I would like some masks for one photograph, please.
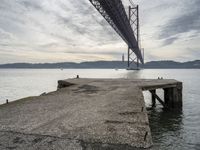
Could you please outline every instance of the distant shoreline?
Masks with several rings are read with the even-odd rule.
[[[13,69],[19,70],[22,69],[30,70],[29,69],[39,70],[43,69],[54,70],[52,69],[59,70],[67,70],[74,69],[74,70],[78,69],[76,70],[81,69],[85,70],[83,69],[87,70],[92,69],[90,70],[95,69],[102,70],[100,69],[104,70],[106,69],[110,70],[111,69],[116,70],[114,69],[119,70],[117,69],[121,70],[125,70],[123,69],[127,70],[127,68],[61,68],[63,69],[59,68],[0,68],[0,70],[6,69],[4,70]],[[142,68],[139,70],[146,70],[150,69],[148,70],[153,69],[160,69],[165,70],[170,69],[174,70],[175,69],[180,69],[178,70],[184,69],[191,70],[189,69],[194,70],[199,70],[200,68]],[[128,70],[131,71],[133,70]]]
[[[20,63],[4,64],[0,64],[0,69],[127,69],[127,62],[117,61],[94,61],[92,62],[86,62],[76,63],[72,62],[52,63],[38,63],[34,64],[30,63]],[[153,61],[147,62],[143,65],[140,65],[141,69],[200,69],[200,60],[196,60],[192,61],[185,62],[165,61]],[[131,67],[136,68],[136,64]]]

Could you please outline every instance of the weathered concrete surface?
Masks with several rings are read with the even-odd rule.
[[[150,129],[141,88],[151,86],[156,83],[158,85],[175,82],[175,80],[140,80],[112,79],[71,79],[66,81],[73,84],[66,84],[67,88],[62,88],[64,85],[63,81],[60,90],[37,97],[30,97],[0,106],[0,149],[24,149],[47,149],[74,149],[134,149],[134,147],[138,147],[147,148],[151,146],[152,142]],[[34,141],[38,141],[35,144]]]
[[[67,148],[67,149],[74,150],[82,150],[82,142],[80,141],[68,139],[66,139],[50,136],[41,135],[27,134],[12,132],[2,132],[1,130],[0,135],[0,149],[3,150],[5,149],[10,150],[14,149],[15,150],[50,150],[54,149],[59,150],[63,150]]]
[[[129,145],[123,144],[117,144],[95,143],[87,142],[80,140],[76,140],[64,138],[49,136],[45,135],[29,134],[19,133],[9,131],[11,132],[0,132],[0,150],[49,150],[144,150],[141,148],[135,148]]]

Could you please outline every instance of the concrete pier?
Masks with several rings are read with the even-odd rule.
[[[152,95],[152,106],[155,107],[156,100],[158,100],[163,106],[168,108],[169,109],[181,109],[182,107],[182,91],[183,87],[182,82],[176,81],[178,80],[168,79],[159,79],[157,80],[140,80],[140,82],[138,86],[144,91],[145,91],[149,90]],[[163,89],[164,94],[164,98],[163,100],[156,94],[156,90],[159,89]]]
[[[164,103],[168,107],[181,107],[182,101],[182,97],[181,92],[182,88],[182,84],[175,80],[141,80],[119,79],[70,79],[66,80],[58,81],[58,90],[50,93],[44,94],[40,96],[27,98],[6,104],[0,106],[0,149],[78,149],[83,149],[87,150],[98,149],[120,149],[125,150],[143,148],[148,148],[152,146],[152,141],[148,118],[144,100],[142,90],[146,90],[155,91],[153,95],[154,99],[158,99]],[[156,89],[161,88],[165,90],[165,99],[163,102],[156,94]]]

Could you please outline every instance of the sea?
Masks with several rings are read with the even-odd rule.
[[[6,100],[10,101],[14,101],[21,98],[32,96],[37,96],[41,94],[41,93],[55,91],[57,88],[57,81],[62,79],[75,78],[78,74],[80,78],[117,78],[140,79],[156,79],[159,77],[166,79],[175,79],[183,82],[183,109],[176,111],[169,111],[163,110],[161,105],[157,103],[157,107],[153,109],[150,109],[151,104],[150,101],[150,95],[148,92],[144,92],[145,103],[148,110],[149,119],[154,145],[151,149],[160,150],[200,150],[200,70],[196,69],[147,69],[136,71],[127,70],[119,69],[0,69],[0,104],[4,104]],[[164,92],[160,89],[159,94],[161,94]]]

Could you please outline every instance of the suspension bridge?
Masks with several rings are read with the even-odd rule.
[[[139,41],[140,43],[139,36],[139,6],[134,4],[131,0],[130,1],[130,5],[128,9],[128,15],[126,12],[123,4],[121,0],[89,0],[92,4],[105,19],[118,34],[124,41],[128,46],[128,62],[128,69],[131,69],[131,65],[135,63],[137,66],[137,70],[139,67],[139,63],[143,64],[144,62],[144,58],[141,51]]]

